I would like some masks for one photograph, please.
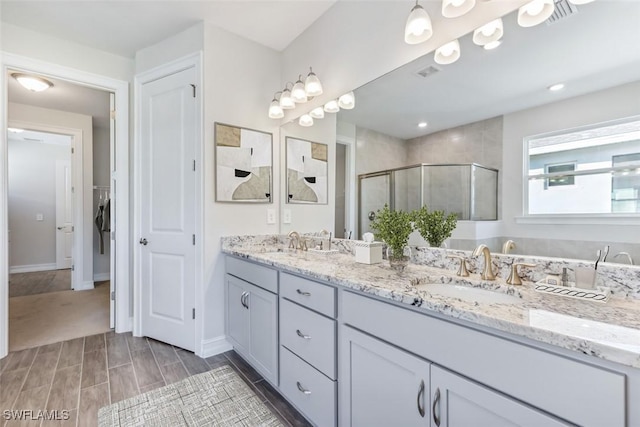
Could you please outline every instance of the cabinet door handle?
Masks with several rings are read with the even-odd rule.
[[[439,415],[440,410],[439,412],[440,391],[437,387],[434,397],[432,408],[433,420],[437,427],[439,427],[441,421]],[[436,414],[436,406],[438,406],[438,414]]]
[[[419,414],[424,418],[425,414],[425,410],[423,402],[424,393],[425,389],[425,385],[424,380],[421,380],[419,391],[417,395],[417,405]]]
[[[246,308],[244,301],[244,300],[246,293],[247,292],[243,292],[240,299],[241,305]]]
[[[310,395],[311,393],[311,391],[306,389],[302,386],[300,382],[297,382],[297,387],[299,390],[301,392],[306,395]]]
[[[310,340],[311,338],[311,336],[303,334],[298,328],[296,331],[296,332],[298,336],[306,340]]]
[[[296,291],[299,295],[304,296],[311,296],[311,293],[310,292],[302,291],[299,289],[296,290]]]
[[[244,302],[245,308],[249,309],[249,292],[246,292],[245,299],[244,297]]]

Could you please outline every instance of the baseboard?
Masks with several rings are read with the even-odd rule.
[[[94,289],[94,281],[86,281],[79,284],[77,284],[74,286],[74,290],[79,291],[83,290],[87,290]]]
[[[229,342],[225,336],[221,336],[213,339],[205,340],[201,341],[201,354],[199,354],[200,357],[205,358],[213,356],[233,349],[232,345]]]
[[[106,281],[110,280],[110,273],[100,273],[98,274],[94,274],[93,279],[94,282]]]
[[[57,270],[57,263],[50,263],[48,264],[40,264],[26,265],[10,266],[9,271],[10,274],[16,273],[20,273],[35,272],[42,271]]]

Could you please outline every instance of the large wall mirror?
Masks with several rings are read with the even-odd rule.
[[[527,182],[525,164],[527,138],[569,130],[584,129],[588,133],[589,126],[640,115],[640,3],[625,1],[598,1],[580,6],[570,5],[567,15],[554,17],[553,21],[529,28],[518,27],[515,13],[504,16],[504,42],[495,50],[486,50],[473,44],[470,34],[460,39],[461,58],[451,65],[436,65],[432,54],[428,54],[355,90],[357,108],[337,113],[336,171],[347,171],[347,178],[336,175],[335,197],[346,194],[346,204],[358,204],[361,195],[354,185],[360,175],[373,174],[367,185],[383,202],[394,190],[383,171],[422,163],[435,164],[478,164],[498,171],[498,221],[461,221],[449,244],[451,248],[471,249],[481,242],[489,245],[494,252],[501,252],[504,242],[510,239],[516,241],[511,253],[593,260],[597,249],[611,245],[609,261],[629,264],[629,257],[640,265],[640,243],[631,236],[640,235],[640,215],[631,211],[622,218],[586,216],[531,218],[526,215],[524,200]],[[366,217],[347,207],[336,211],[334,224],[358,236],[357,229],[364,229]],[[640,159],[628,169],[639,177],[631,185],[640,188]],[[554,91],[547,89],[557,83],[564,83],[564,89]]]

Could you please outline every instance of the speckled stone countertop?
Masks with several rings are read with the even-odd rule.
[[[336,240],[334,247],[340,248],[340,253],[330,254],[288,250],[283,236],[236,236],[222,238],[222,251],[227,254],[250,260],[282,270],[412,306],[425,310],[531,339],[636,368],[640,368],[640,300],[632,298],[612,297],[605,303],[579,300],[535,292],[532,282],[524,282],[524,286],[508,286],[502,277],[494,281],[482,281],[476,273],[464,278],[455,276],[455,270],[439,268],[411,263],[400,273],[390,269],[387,261],[373,265],[356,263],[347,242]],[[479,297],[448,297],[429,290],[428,284],[436,283],[457,285],[483,289],[513,296],[512,301],[496,302],[505,298]],[[424,285],[416,288],[416,281]]]

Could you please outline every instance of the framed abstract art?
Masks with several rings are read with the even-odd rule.
[[[219,123],[215,123],[215,131],[216,201],[221,202],[254,203],[272,203],[273,164],[272,147],[272,134],[255,130]]]

